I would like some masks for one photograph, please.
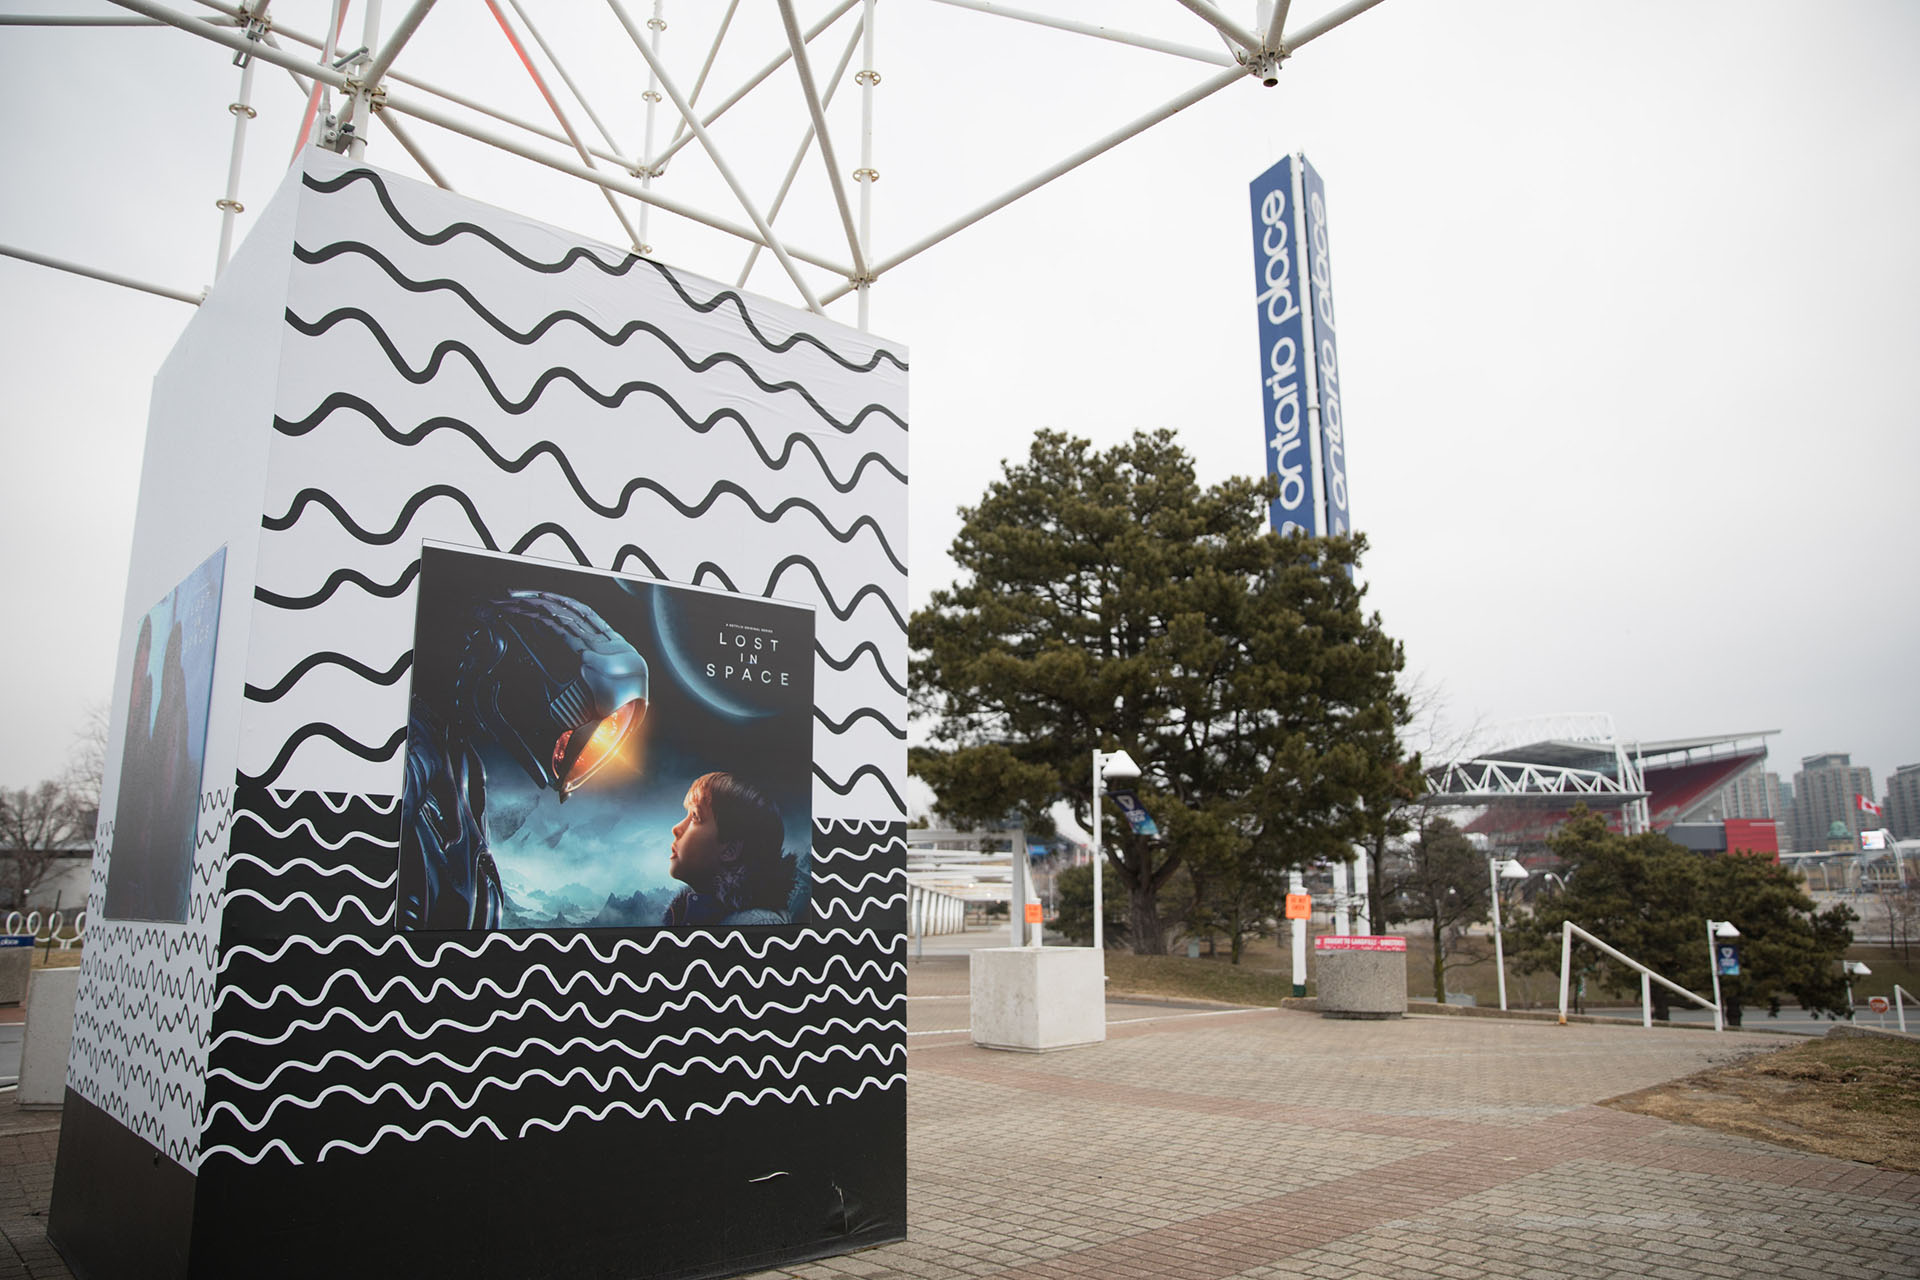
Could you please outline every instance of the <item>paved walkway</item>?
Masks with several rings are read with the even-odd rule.
[[[1394,1022],[1340,1022],[1292,1011],[1231,1012],[1110,1002],[1107,1044],[1036,1057],[975,1049],[964,1032],[964,958],[927,956],[909,978],[909,1240],[847,1257],[763,1274],[763,1280],[1142,1277],[1152,1280],[1267,1280],[1272,1277],[1628,1277],[1639,1280],[1780,1276],[1810,1279],[1920,1276],[1920,1179],[1596,1107],[1597,1101],[1784,1043],[1778,1036],[1417,1016]],[[67,1277],[43,1238],[57,1121],[0,1104],[0,1231],[13,1250],[0,1253],[0,1277]]]

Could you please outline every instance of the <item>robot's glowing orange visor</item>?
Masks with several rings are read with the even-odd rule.
[[[574,750],[575,736],[588,731],[587,724],[563,733],[556,739],[553,751],[554,770],[562,793],[570,793],[588,780],[619,753],[644,714],[645,702],[641,699],[634,699],[594,724],[584,745]]]

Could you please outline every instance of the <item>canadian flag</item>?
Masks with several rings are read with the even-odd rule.
[[[1863,795],[1856,794],[1856,805],[1861,812],[1877,816],[1882,815],[1882,807]]]

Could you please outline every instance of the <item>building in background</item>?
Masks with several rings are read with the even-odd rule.
[[[1836,822],[1844,825],[1846,836],[1855,840],[1863,826],[1882,826],[1878,818],[1865,824],[1855,797],[1875,797],[1871,768],[1852,765],[1849,753],[1829,753],[1805,757],[1794,780],[1793,849],[1812,852],[1828,848]]]
[[[1899,766],[1888,779],[1883,818],[1884,825],[1893,832],[1896,838],[1904,840],[1920,838],[1920,763]]]
[[[1720,818],[1777,819],[1782,817],[1780,801],[1781,787],[1779,775],[1772,771],[1749,770],[1721,791],[1716,802]]]

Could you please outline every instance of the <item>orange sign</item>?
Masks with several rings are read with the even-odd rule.
[[[1042,923],[1043,918],[1041,904],[1037,902],[1030,902],[1025,905],[1025,922],[1031,924]]]
[[[1300,893],[1288,893],[1285,899],[1285,918],[1289,920],[1310,920],[1312,911],[1312,900],[1310,894]]]

